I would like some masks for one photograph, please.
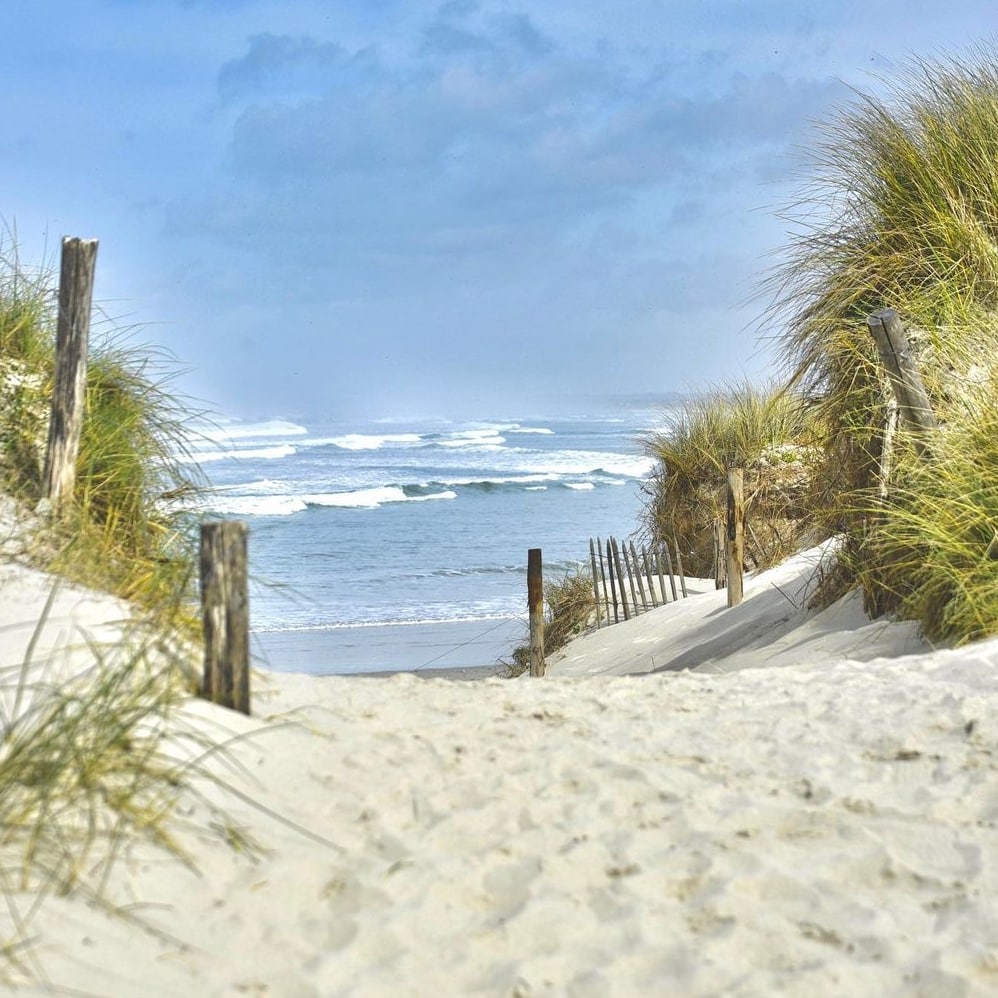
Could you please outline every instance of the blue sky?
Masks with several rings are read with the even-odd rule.
[[[840,2],[659,0],[491,2],[471,0],[2,0],[4,121],[0,136],[0,218],[16,231],[25,260],[53,258],[64,233],[101,239],[96,294],[106,312],[142,326],[141,339],[171,350],[188,370],[181,385],[221,411],[244,416],[467,416],[541,412],[578,394],[681,391],[771,367],[754,323],[763,306],[752,295],[787,235],[774,210],[790,196],[812,128],[856,87],[872,92],[911,55],[961,54],[992,36],[998,19],[986,0],[844,0]]]

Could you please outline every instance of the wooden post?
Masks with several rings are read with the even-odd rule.
[[[653,548],[652,554],[654,563],[658,576],[660,591],[663,605],[669,602],[667,595],[661,545],[660,543]]]
[[[928,439],[929,431],[938,427],[931,404],[912,356],[904,327],[894,308],[885,308],[871,314],[867,319],[869,330],[877,345],[880,357],[892,386],[902,419],[915,434],[915,443],[921,457],[931,456]]]
[[[621,555],[631,597],[631,602],[632,616],[638,616],[641,611],[638,603],[637,592],[635,585],[634,573],[634,569],[631,562],[628,550],[628,545],[626,541],[622,541],[620,545]]]
[[[617,601],[617,590],[614,573],[614,563],[612,555],[612,546],[611,548],[612,537],[607,542],[606,547],[611,591],[613,602],[614,623],[619,623],[620,616],[619,615]]]
[[[89,329],[98,241],[65,236],[62,242],[54,384],[43,483],[44,495],[55,510],[72,499],[84,415]]]
[[[881,501],[886,501],[888,495],[895,436],[899,417],[899,408],[896,398],[892,398],[888,403],[884,430],[881,441],[881,453],[879,471],[878,493]]]
[[[597,536],[597,548],[602,585],[605,613],[608,627],[610,623],[610,615],[609,592],[607,585],[607,578],[604,559],[602,543],[601,539]],[[616,612],[616,607],[614,604],[614,612]]]
[[[673,545],[675,551],[676,565],[677,572],[679,576],[681,589],[684,599],[688,597],[686,582],[678,539],[674,534]]]
[[[667,569],[669,575],[670,587],[672,593],[673,601],[678,601],[678,596],[675,579],[673,560],[670,551],[669,546],[667,542],[663,542],[662,547]],[[678,559],[678,543],[676,547]]]
[[[715,587],[718,591],[727,585],[727,555],[723,529],[720,520],[715,520],[713,524],[713,540],[715,575]]]
[[[597,569],[597,564],[594,540],[590,538],[589,544],[593,585],[596,620],[597,629],[601,628],[600,592],[599,579]]]
[[[727,542],[726,548],[728,584],[728,607],[735,607],[743,600],[744,529],[743,468],[728,468]]]
[[[204,638],[204,670],[202,696],[215,703],[250,714],[249,662],[249,620],[247,570],[247,526],[242,521],[221,521],[202,524],[200,550],[201,595]]]
[[[545,672],[544,653],[544,622],[542,556],[542,549],[528,549],[528,572],[527,576],[528,588],[529,641],[530,659],[530,676],[535,677],[543,677]]]
[[[630,619],[624,585],[624,575],[621,566],[620,554],[618,544],[615,538],[610,538],[619,586],[622,610],[625,621]]]
[[[642,559],[649,592],[653,608],[658,608],[659,602],[655,585],[653,572],[647,548],[643,546],[641,550],[641,555]]]
[[[640,562],[638,558],[637,552],[633,541],[629,541],[629,545],[631,556],[631,560],[634,567],[634,574],[636,577],[637,585],[641,599],[642,609],[645,613],[649,608]]]

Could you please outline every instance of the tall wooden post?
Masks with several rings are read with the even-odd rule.
[[[55,510],[72,498],[84,415],[89,331],[98,240],[65,237],[62,243],[54,382],[44,474],[44,494]]]
[[[201,591],[204,640],[204,670],[202,692],[204,698],[246,714],[250,713],[249,665],[249,626],[247,564],[247,526],[242,521],[222,521],[202,524],[200,550]]]
[[[927,432],[938,426],[931,404],[912,356],[904,327],[894,308],[885,308],[871,314],[867,319],[868,328],[877,345],[880,357],[892,386],[902,420],[915,434],[915,445],[922,457],[931,457]]]
[[[728,471],[727,548],[728,607],[737,606],[742,601],[743,595],[744,531],[743,469],[731,467]]]
[[[542,549],[528,549],[528,609],[529,629],[530,673],[531,677],[542,677],[545,671],[544,654],[543,576],[542,571]]]

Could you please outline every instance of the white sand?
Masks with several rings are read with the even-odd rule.
[[[110,898],[162,934],[141,930],[74,897],[48,897],[29,922],[34,951],[54,983],[99,996],[446,996],[992,996],[998,990],[998,641],[958,651],[926,651],[909,626],[865,622],[850,602],[817,616],[793,608],[816,554],[750,582],[742,608],[722,609],[724,594],[707,593],[576,642],[543,679],[457,683],[401,675],[389,679],[270,677],[251,720],[194,700],[181,719],[235,740],[217,771],[259,806],[205,784],[206,800],[185,799],[176,834],[197,858],[196,871],[142,843],[122,854],[107,885]],[[6,649],[25,605],[21,592],[46,590],[30,571],[7,567],[0,590],[0,644]],[[239,852],[206,831],[215,801],[265,852]],[[679,662],[706,670],[626,676]]]

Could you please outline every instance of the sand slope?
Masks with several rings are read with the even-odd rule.
[[[258,717],[247,719],[192,700],[180,721],[234,740],[215,765],[234,789],[259,803],[204,785],[205,799],[186,799],[176,833],[197,860],[197,871],[140,843],[123,854],[108,884],[108,897],[147,925],[141,930],[74,897],[47,899],[29,921],[35,949],[52,981],[91,995],[470,996],[754,995],[988,996],[998,991],[998,644],[862,661],[833,652],[836,618],[802,613],[803,632],[772,623],[769,585],[749,588],[738,627],[773,634],[781,667],[764,667],[759,651],[706,658],[707,672],[562,677],[458,683],[400,675],[389,679],[273,677],[256,698]],[[690,655],[698,640],[724,645],[734,620],[708,594],[688,601],[689,636],[674,654]],[[610,672],[634,655],[635,635],[622,625],[585,640],[609,643],[577,660],[584,670]],[[911,628],[880,625],[880,645],[912,642]],[[666,665],[665,638],[656,637],[655,668]],[[768,623],[754,626],[753,604]],[[230,840],[205,830],[214,822]],[[653,613],[633,624],[653,626]]]

